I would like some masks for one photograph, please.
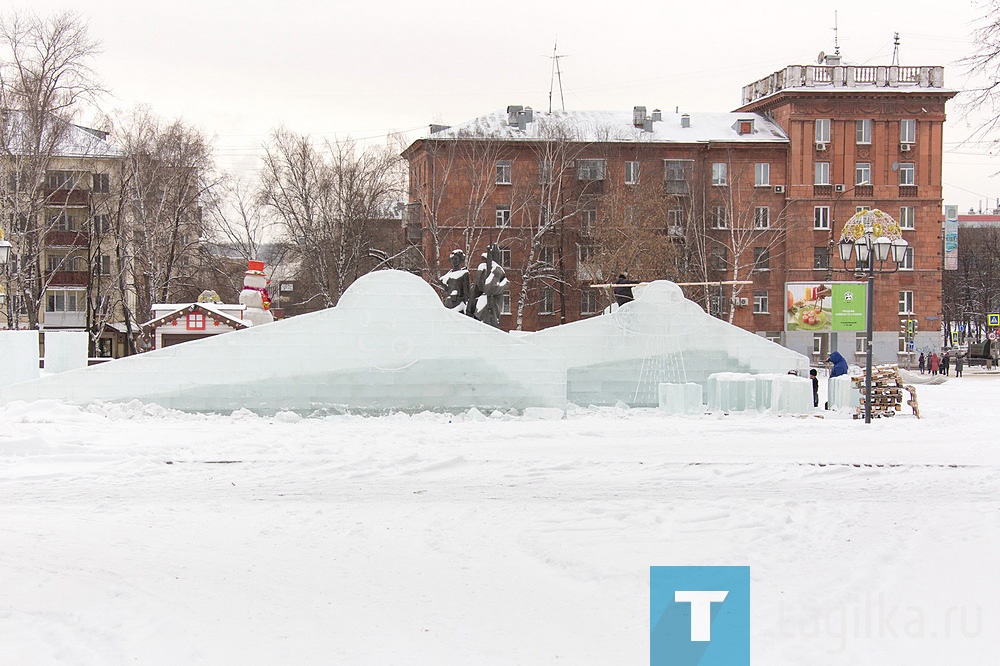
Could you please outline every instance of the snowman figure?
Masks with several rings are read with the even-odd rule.
[[[270,310],[270,299],[267,288],[269,281],[264,271],[264,262],[250,260],[248,264],[248,269],[244,274],[244,285],[239,297],[239,302],[246,307],[243,319],[252,326],[273,322],[274,318]]]

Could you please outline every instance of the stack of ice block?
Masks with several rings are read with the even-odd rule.
[[[672,383],[659,383],[659,405],[660,409],[672,414],[697,414],[703,411],[702,389],[701,385],[691,382],[682,384]]]
[[[743,411],[755,409],[756,401],[756,382],[753,375],[746,373],[719,372],[711,374],[707,381],[708,406],[711,411],[722,411],[726,412]]]
[[[858,406],[862,396],[861,391],[853,386],[850,375],[842,375],[837,377],[828,379],[828,405],[829,409],[834,410],[853,409]]]
[[[782,413],[799,414],[811,412],[813,407],[812,400],[811,381],[807,378],[784,374],[763,374],[754,376],[756,384],[756,407],[760,412],[769,410],[773,413]]]

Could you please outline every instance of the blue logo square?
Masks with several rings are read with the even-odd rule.
[[[650,571],[650,666],[750,666],[750,568],[745,566],[685,567],[651,566]]]

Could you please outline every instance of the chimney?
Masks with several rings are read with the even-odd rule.
[[[662,114],[660,109],[654,109],[652,113],[652,121],[657,122],[663,121],[662,120]]]
[[[523,109],[523,105],[511,105],[507,107],[508,119],[508,125],[513,126],[518,126],[518,117]]]
[[[681,115],[681,128],[690,128],[690,115],[686,113]]]
[[[643,127],[646,115],[646,110],[645,106],[635,106],[633,109],[633,125],[637,127]]]

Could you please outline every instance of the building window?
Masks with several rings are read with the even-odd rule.
[[[625,161],[625,184],[638,184],[640,177],[640,162],[636,161]]]
[[[712,163],[712,186],[723,186],[727,185],[727,163]]]
[[[826,246],[814,247],[814,260],[813,264],[814,269],[826,270],[830,268],[830,254]]]
[[[67,290],[50,290],[46,292],[46,312],[58,313],[59,312],[78,312],[83,310],[83,299],[78,297],[82,292]]]
[[[755,163],[755,186],[770,186],[770,163]]]
[[[768,229],[770,226],[770,211],[769,207],[763,206],[756,206],[754,212],[754,223],[755,229]]]
[[[91,228],[92,233],[99,234],[106,233],[110,230],[109,223],[109,216],[105,215],[96,215],[92,217]]]
[[[830,227],[830,206],[816,206],[814,209],[814,229],[821,230],[828,230]]]
[[[916,119],[905,119],[900,121],[900,143],[915,143],[916,135]]]
[[[667,211],[668,234],[672,236],[682,236],[684,231],[684,210],[675,208]]]
[[[539,314],[554,314],[554,292],[551,288],[546,288],[541,290],[541,295],[539,307]]]
[[[768,292],[765,290],[755,290],[753,296],[753,314],[768,314]]]
[[[823,348],[824,336],[823,334],[814,334],[813,337],[812,353],[815,355],[821,354]]]
[[[46,253],[46,270],[49,272],[57,271],[62,269],[63,265],[67,258],[66,256],[52,253]]]
[[[815,162],[815,172],[814,185],[830,185],[830,162]]]
[[[910,186],[915,185],[915,168],[914,163],[899,163],[899,184],[902,186]]]
[[[539,183],[543,185],[550,185],[554,183],[554,168],[553,161],[549,160],[543,160],[539,162]]]
[[[831,120],[827,118],[823,119],[815,119],[815,142],[820,143],[829,143],[831,134]]]
[[[589,236],[593,234],[596,222],[597,212],[595,208],[587,207],[580,211],[581,234],[585,236]]]
[[[496,205],[496,227],[509,227],[511,224],[511,205]]]
[[[855,350],[856,354],[862,355],[867,353],[867,332],[860,332],[855,334]]]
[[[547,267],[551,267],[555,265],[554,256],[554,248],[550,246],[544,246],[539,249],[538,262]]]
[[[685,160],[665,160],[665,180],[675,182],[687,180],[687,170],[690,162]]]
[[[100,276],[111,276],[111,259],[110,255],[105,254],[100,256]]]
[[[577,160],[578,180],[585,181],[604,181],[606,172],[606,161],[603,159],[581,159]]]
[[[709,299],[709,314],[713,316],[720,317],[726,314],[726,307],[728,303],[728,299],[721,294],[716,293],[711,295]]]
[[[870,206],[856,206],[856,213],[860,213],[872,210]]]
[[[903,260],[899,266],[900,270],[914,270],[914,247],[907,247],[905,251],[904,250]]]
[[[499,262],[502,267],[510,267],[512,260],[512,253],[511,248],[507,247],[500,247],[499,250]]]
[[[899,313],[902,314],[912,312],[914,311],[914,291],[904,290],[906,291],[899,291]]]
[[[509,160],[501,160],[496,163],[496,184],[502,184],[507,185],[511,184],[512,168],[512,162]]]
[[[719,271],[726,270],[728,263],[727,259],[728,255],[727,249],[723,247],[717,247],[712,249],[709,259],[710,261],[710,267],[712,270]]]
[[[595,259],[597,254],[597,247],[590,245],[582,245],[578,245],[578,263],[585,264]]]
[[[109,174],[94,173],[92,176],[92,192],[107,193],[110,191],[110,185]]]
[[[781,331],[766,331],[764,334],[765,339],[773,343],[781,345]]]
[[[46,188],[50,190],[68,189],[72,189],[74,182],[73,172],[68,171],[48,171],[46,174]]]
[[[898,221],[899,223],[900,229],[907,229],[911,230],[915,229],[915,206],[904,206],[900,208],[900,212]]]
[[[763,270],[769,270],[769,249],[758,247],[753,249],[754,259],[754,270],[760,271]]]
[[[599,301],[597,291],[593,289],[584,289],[581,294],[581,315],[591,315],[599,312]]]
[[[898,352],[903,353],[910,351],[908,348],[908,344],[909,342],[907,334],[904,332],[900,332],[898,335]]]
[[[501,315],[511,315],[511,298],[510,293],[511,292],[507,291],[502,294],[501,301]]]
[[[189,313],[186,317],[186,326],[188,330],[205,330],[206,326],[206,321],[204,313]]]
[[[862,119],[856,121],[856,144],[871,144],[872,123],[872,119]]]
[[[855,185],[867,185],[871,183],[871,163],[856,163],[855,170]]]
[[[724,206],[714,206],[711,215],[711,229],[723,229],[727,228],[728,216],[728,209]]]

